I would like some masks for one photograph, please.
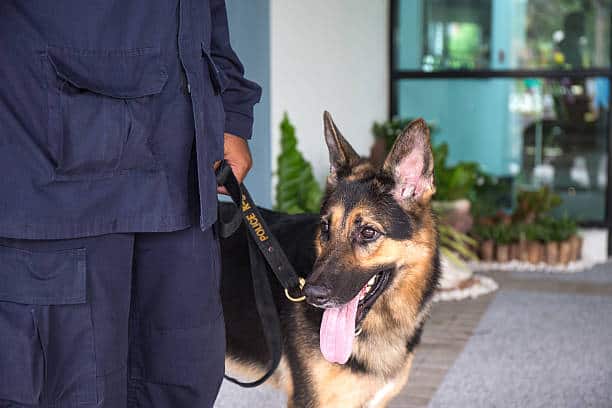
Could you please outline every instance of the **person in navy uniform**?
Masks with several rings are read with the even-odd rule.
[[[214,164],[225,157],[241,181],[252,164],[247,143],[252,131],[253,107],[260,99],[260,87],[244,78],[244,69],[230,45],[224,0],[4,0],[0,2],[0,407],[107,408],[138,407],[196,408],[213,406],[223,376],[225,337],[219,292],[220,266],[218,241],[213,225],[217,217]]]

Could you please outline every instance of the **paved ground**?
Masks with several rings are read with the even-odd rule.
[[[390,406],[394,408],[406,408],[427,407],[434,394],[442,382],[447,372],[462,351],[489,305],[496,295],[495,293],[477,299],[454,302],[442,302],[435,305],[430,319],[426,325],[422,342],[415,355],[415,362],[409,382],[401,394]],[[489,274],[499,283],[501,290],[526,291],[553,294],[568,294],[612,296],[612,265],[607,264],[598,267],[592,271],[568,275],[563,275],[498,272]]]
[[[410,380],[400,396],[389,406],[395,408],[406,408],[427,407],[445,378],[450,369],[456,361],[496,295],[495,293],[477,299],[453,302],[442,302],[434,305],[431,317],[426,325],[421,345],[417,350]],[[502,291],[556,294],[566,294],[602,296],[612,296],[612,264],[606,264],[591,271],[569,275],[536,274],[508,272],[495,272],[490,274],[500,285]],[[238,408],[242,406],[259,407],[279,407],[284,405],[284,399],[273,391],[265,389],[245,391],[224,385],[217,407],[227,407]]]

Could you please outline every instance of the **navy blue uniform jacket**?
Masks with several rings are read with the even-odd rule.
[[[256,84],[245,79],[242,65],[230,46],[224,0],[1,0],[0,5],[0,237],[31,239],[60,239],[120,232],[151,232],[176,230],[190,226],[198,213],[200,226],[206,229],[216,218],[216,190],[212,164],[223,157],[223,133],[228,132],[248,139],[251,133],[253,105],[259,101],[261,90]]]

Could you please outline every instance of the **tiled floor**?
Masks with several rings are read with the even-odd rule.
[[[443,379],[446,373],[463,349],[495,294],[490,294],[477,299],[454,302],[442,302],[434,305],[431,316],[426,326],[421,344],[417,350],[411,375],[408,384],[399,396],[391,403],[390,407],[397,408],[407,408],[426,407]],[[580,274],[571,280],[558,279],[554,275],[534,277],[526,275],[514,274],[506,272],[498,272],[490,274],[500,285],[501,289],[513,289],[554,293],[569,293],[603,295],[612,295],[612,283],[592,282],[580,279]]]

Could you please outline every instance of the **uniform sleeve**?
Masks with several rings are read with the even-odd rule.
[[[212,22],[211,55],[216,65],[222,71],[227,82],[222,97],[225,113],[225,132],[247,139],[251,138],[253,122],[253,106],[260,101],[261,94],[261,88],[255,83],[246,79],[244,75],[244,68],[238,57],[232,48],[230,42],[225,0],[210,0]]]

